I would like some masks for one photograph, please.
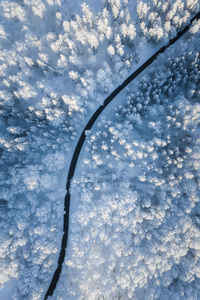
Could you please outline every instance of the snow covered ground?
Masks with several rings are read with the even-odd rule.
[[[11,280],[5,284],[4,288],[0,290],[0,299],[10,300],[14,299],[12,298],[13,292],[13,291],[16,287],[17,283],[15,280]]]
[[[146,3],[122,0],[88,1],[90,7],[77,0],[76,2],[55,0],[31,1],[12,1],[2,0],[0,4],[0,74],[1,78],[0,89],[0,186],[0,287],[0,299],[43,299],[56,266],[62,237],[63,207],[68,166],[77,140],[87,120],[108,94],[148,57],[184,26],[199,8],[198,1],[150,1]],[[198,242],[199,238],[198,221],[199,177],[198,151],[199,93],[199,59],[196,53],[199,48],[198,23],[190,33],[166,55],[160,58],[152,71],[147,71],[147,79],[138,78],[137,82],[118,97],[105,112],[105,117],[88,137],[87,149],[83,149],[72,190],[75,204],[71,218],[70,243],[62,276],[53,299],[110,299],[117,297],[136,299],[157,299],[165,281],[162,298],[199,299]],[[171,207],[166,208],[163,202],[170,198],[171,186],[176,186],[176,194],[184,199],[179,222],[185,231],[176,231],[173,227],[174,235],[167,238],[174,246],[166,245],[164,249],[178,252],[176,264],[180,265],[180,270],[171,270],[161,279],[164,268],[176,257],[172,252],[169,261],[167,256],[159,260],[157,249],[162,243],[158,235],[162,230],[166,220],[163,211],[169,210],[169,220],[178,209],[180,200],[176,195]],[[160,150],[172,138],[177,148],[181,142],[187,151],[184,158],[174,149]],[[153,233],[149,233],[149,241],[156,245],[149,244],[147,256],[141,254],[148,223],[152,228]],[[172,178],[169,170],[166,177],[159,172],[170,159],[178,175]],[[147,257],[154,250],[158,265],[156,270],[147,271]],[[155,225],[142,220],[141,227],[133,222],[147,218],[149,209],[149,215],[156,215]],[[187,132],[188,149],[180,140],[178,128]],[[144,149],[155,146],[155,158],[146,156]],[[187,239],[189,234],[192,240],[186,241],[181,250],[174,245],[181,239]],[[144,289],[135,270],[143,274],[146,284]],[[151,200],[156,190],[163,201],[155,200],[153,206]],[[141,200],[142,191],[150,196],[148,201]],[[152,146],[149,140],[153,132],[157,139]],[[129,255],[128,243],[137,256]],[[115,102],[121,105],[113,116]],[[136,151],[138,162],[132,162],[132,156]],[[130,277],[139,279],[133,286]],[[127,214],[134,216],[128,221],[124,220]],[[179,177],[184,173],[186,177],[182,183]],[[182,256],[188,248],[196,249]],[[158,184],[164,180],[163,192]],[[156,280],[148,272],[157,274]],[[3,295],[5,291],[11,291],[9,296]],[[182,264],[187,265],[187,269],[181,269]],[[121,140],[117,136],[120,132],[123,136]],[[187,191],[179,193],[183,186]],[[160,82],[166,83],[161,90]],[[172,132],[164,127],[175,128]],[[152,177],[154,182],[145,182]],[[133,261],[137,264],[132,271]],[[179,117],[173,116],[175,110]],[[98,282],[104,278],[103,285]],[[177,261],[183,256],[185,260]]]

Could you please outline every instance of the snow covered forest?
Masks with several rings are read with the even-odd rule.
[[[43,300],[57,265],[63,231],[63,220],[65,189],[68,170],[74,149],[85,124],[109,94],[154,53],[180,31],[200,9],[199,0],[155,0],[145,1],[127,0],[75,1],[63,0],[0,0],[0,7],[0,182],[0,300]],[[112,101],[101,115],[87,136],[70,189],[71,195],[69,238],[65,261],[57,287],[50,300],[108,300],[112,299],[155,300],[196,300],[200,299],[200,52],[200,21],[194,21],[190,29]],[[11,283],[9,290],[10,296],[3,294],[6,285]]]

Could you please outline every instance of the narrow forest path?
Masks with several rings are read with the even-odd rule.
[[[97,119],[102,112],[113,99],[132,81],[143,71],[156,59],[158,55],[162,53],[184,35],[192,25],[193,21],[200,19],[200,11],[189,21],[191,22],[182,29],[173,39],[169,40],[168,44],[162,47],[134,72],[120,85],[106,98],[104,102],[94,113],[84,128],[74,151],[70,165],[68,173],[66,188],[67,192],[65,197],[64,210],[64,216],[63,235],[62,239],[61,248],[58,261],[58,265],[53,275],[51,282],[47,291],[44,299],[48,299],[48,296],[52,296],[55,289],[61,273],[62,269],[62,265],[64,261],[66,250],[68,238],[69,216],[69,210],[71,194],[70,193],[70,183],[73,177],[76,167],[79,156],[86,137],[85,132],[88,130],[90,130]]]

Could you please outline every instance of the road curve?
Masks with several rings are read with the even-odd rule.
[[[120,85],[106,98],[103,104],[97,109],[88,122],[82,132],[75,149],[73,155],[70,165],[67,180],[66,188],[67,192],[65,197],[64,210],[64,216],[63,235],[57,269],[55,271],[48,289],[45,295],[45,300],[50,296],[52,296],[55,289],[61,273],[62,269],[62,265],[64,261],[66,250],[68,238],[69,214],[69,208],[71,195],[70,194],[70,183],[75,171],[75,170],[79,155],[86,137],[85,132],[86,131],[91,129],[94,123],[97,119],[101,113],[106,107],[115,97],[118,94],[134,79],[144,70],[156,59],[158,55],[162,53],[169,47],[173,44],[190,28],[193,21],[200,19],[200,11],[189,21],[191,22],[182,29],[173,39],[169,40],[168,44],[162,47],[142,65],[135,71]]]

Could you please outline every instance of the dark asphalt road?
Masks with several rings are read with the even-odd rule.
[[[63,235],[60,253],[58,261],[58,265],[56,270],[53,276],[45,297],[45,300],[50,296],[52,296],[55,289],[61,273],[62,269],[62,265],[64,261],[66,250],[68,238],[69,214],[70,197],[71,197],[69,189],[71,180],[74,174],[79,155],[85,140],[85,131],[90,130],[97,119],[101,113],[106,107],[115,97],[118,94],[133,80],[143,71],[156,59],[158,55],[162,53],[169,47],[173,44],[190,28],[193,21],[200,19],[200,11],[190,20],[190,23],[184,27],[184,29],[179,32],[176,36],[168,42],[168,44],[159,49],[156,53],[134,72],[119,86],[106,98],[103,104],[97,109],[88,122],[83,130],[78,142],[74,151],[69,170],[68,174],[66,187],[67,193],[65,197],[64,218]]]

